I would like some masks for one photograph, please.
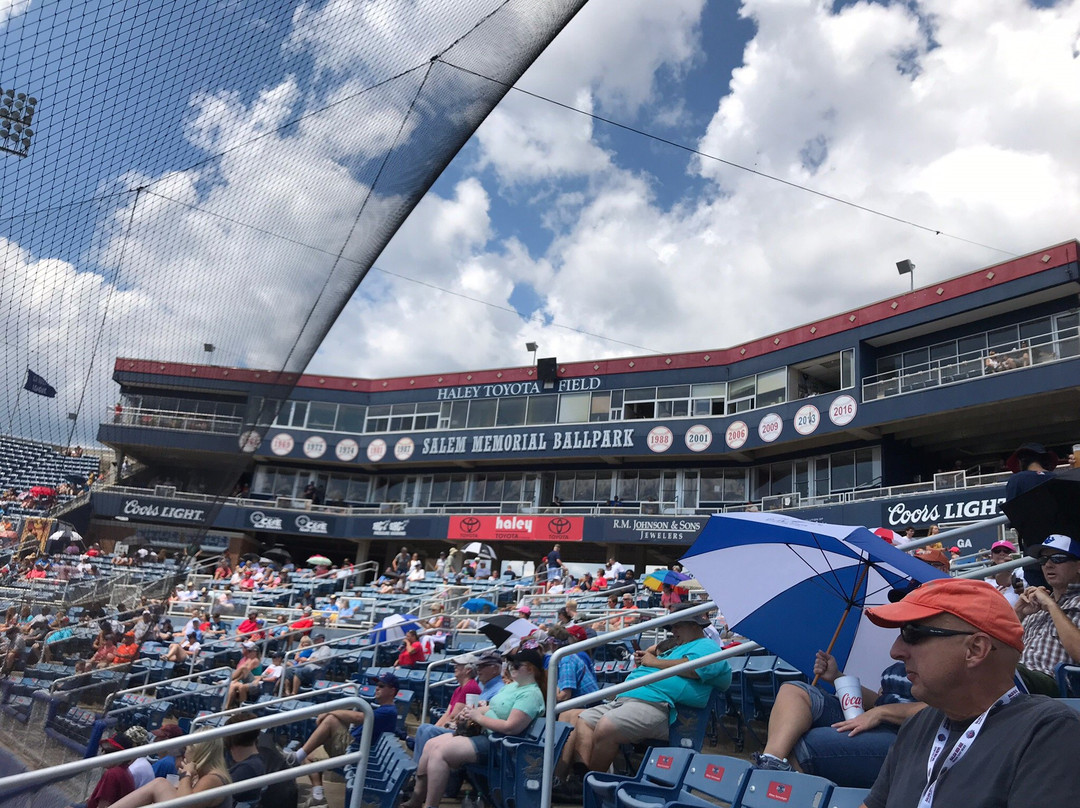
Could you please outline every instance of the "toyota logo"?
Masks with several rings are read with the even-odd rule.
[[[569,520],[563,517],[556,517],[548,521],[548,529],[550,533],[558,535],[566,535],[571,529],[571,524]]]
[[[479,519],[475,517],[466,517],[461,519],[459,525],[462,532],[473,534],[477,533],[480,529],[481,523]]]

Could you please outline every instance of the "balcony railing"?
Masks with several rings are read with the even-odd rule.
[[[939,387],[1070,359],[1080,356],[1080,336],[1063,337],[1046,334],[1022,341],[1016,346],[1009,349],[988,349],[868,376],[863,381],[863,401],[866,402]]]
[[[242,431],[243,419],[238,416],[228,416],[204,413],[169,411],[152,409],[126,407],[120,410],[110,409],[105,422],[119,425],[215,434],[237,435]]]

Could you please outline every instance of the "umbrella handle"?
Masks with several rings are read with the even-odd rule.
[[[831,655],[836,642],[843,627],[854,604],[849,602],[831,639],[826,649],[825,653]],[[854,592],[859,592],[868,574],[869,564],[867,564],[862,567]],[[810,686],[816,686],[820,678],[820,674],[814,676]]]

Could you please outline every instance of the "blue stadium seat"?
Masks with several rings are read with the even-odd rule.
[[[752,770],[739,804],[739,808],[774,808],[779,803],[785,804],[786,808],[819,808],[827,802],[834,785],[824,778],[799,773],[757,769]]]
[[[647,783],[630,783],[617,787],[615,799],[618,808],[673,808],[677,806],[689,808],[706,808],[719,805],[725,807],[737,805],[748,780],[752,768],[749,762],[735,758],[719,755],[695,754],[692,759],[682,780],[673,788]]]

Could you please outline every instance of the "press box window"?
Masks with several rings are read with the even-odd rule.
[[[559,414],[559,423],[585,423],[589,421],[591,393],[574,393],[560,395]]]

